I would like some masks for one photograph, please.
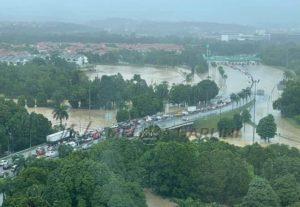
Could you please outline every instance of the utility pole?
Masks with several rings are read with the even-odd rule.
[[[252,141],[254,145],[255,139],[256,126],[256,119],[255,121],[256,117],[256,102],[257,88],[257,84],[258,84],[260,80],[254,80],[254,105],[253,120],[254,124],[253,129],[253,137]]]
[[[91,86],[92,82],[90,82],[89,85],[89,121],[91,121]]]
[[[9,132],[10,140],[10,145],[12,145],[8,148],[10,148],[10,154],[13,153],[13,141],[11,132]]]

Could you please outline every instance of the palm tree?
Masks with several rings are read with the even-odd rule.
[[[237,102],[238,96],[234,93],[233,92],[230,96],[230,97],[232,104],[232,110],[234,106],[233,103],[233,102]]]
[[[244,104],[244,100],[246,97],[245,89],[242,90],[242,91],[238,93],[238,98],[239,96],[240,100],[241,98]]]
[[[65,119],[67,120],[69,117],[69,115],[67,111],[68,110],[68,106],[61,104],[57,105],[56,105],[52,113],[53,114],[53,118],[57,120],[60,120],[60,127],[62,127],[62,120]]]
[[[246,101],[248,101],[248,98],[251,97],[251,88],[248,87],[245,89],[244,90]]]

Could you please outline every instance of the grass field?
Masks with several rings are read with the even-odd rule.
[[[194,125],[196,130],[199,131],[202,129],[206,128],[209,129],[213,129],[217,130],[217,123],[219,122],[220,118],[229,117],[227,118],[232,118],[234,114],[239,113],[245,109],[247,109],[253,105],[253,102],[251,102],[237,109],[235,109],[231,111],[222,113],[220,117],[219,113],[218,115],[214,115],[207,117],[199,119],[201,120],[196,121]]]

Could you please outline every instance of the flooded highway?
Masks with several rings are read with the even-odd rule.
[[[278,131],[277,129],[278,136],[271,140],[271,143],[276,143],[285,144],[299,148],[300,148],[300,139],[298,135],[300,135],[300,126],[299,128],[291,124],[285,119],[282,118],[280,112],[276,110],[274,110],[272,105],[275,100],[281,96],[279,95],[283,92],[277,89],[277,85],[283,78],[283,71],[279,69],[273,67],[262,65],[257,66],[248,66],[243,69],[247,71],[253,76],[254,80],[260,80],[257,86],[257,90],[263,90],[265,95],[258,95],[256,105],[256,119],[255,121],[258,125],[259,120],[271,113],[274,117],[277,125]],[[239,146],[244,146],[248,144],[252,144],[253,134],[253,127],[249,125],[246,125],[245,131],[242,129],[238,138],[232,138],[226,139],[226,141]],[[233,73],[231,68],[224,67],[226,73],[230,74],[228,80],[231,79],[231,81],[227,81],[227,86],[228,92],[231,91],[233,92],[235,88],[239,87],[240,88],[245,84],[245,80]],[[256,133],[254,140],[262,145],[266,145],[265,141],[261,140],[259,136]],[[254,112],[252,107],[251,112],[252,118]]]
[[[248,66],[242,69],[247,71],[253,76],[255,80],[261,80],[256,88],[264,90],[264,96],[257,96],[256,113],[256,124],[262,118],[270,113],[274,115],[278,128],[278,135],[270,142],[275,143],[280,143],[298,147],[300,148],[300,138],[297,137],[300,135],[300,128],[294,126],[281,117],[280,112],[273,109],[272,104],[280,95],[281,91],[277,91],[277,85],[283,77],[283,72],[277,68],[261,65],[256,66]],[[90,77],[88,78],[100,77],[105,74],[110,75],[121,73],[125,79],[130,79],[135,73],[139,74],[150,84],[166,81],[170,83],[182,83],[185,79],[183,74],[187,73],[186,69],[180,68],[163,68],[143,67],[121,66],[98,66],[95,71],[86,73]],[[89,124],[91,120],[91,129],[97,129],[109,126],[115,123],[116,111],[98,110],[91,110],[89,119],[89,114],[88,110],[80,109],[69,109],[70,118],[64,122],[68,127],[73,125],[76,130],[83,132]],[[229,67],[224,66],[225,73],[229,77],[224,81],[220,76],[219,71],[215,68],[210,68],[209,75],[219,86],[221,95],[229,96],[232,93],[238,93],[242,89],[248,87],[250,82],[249,78],[240,72]],[[245,131],[241,129],[240,137],[226,140],[235,144],[243,146],[252,143],[253,131],[253,127],[247,124]],[[29,112],[35,111],[36,113],[40,113],[47,117],[53,124],[58,124],[58,121],[53,119],[52,109],[48,108],[28,108]],[[194,83],[198,82],[207,77],[206,73],[201,77],[195,76]],[[260,139],[258,135],[255,135],[255,142],[265,145],[264,141]],[[251,111],[253,117],[253,108]]]

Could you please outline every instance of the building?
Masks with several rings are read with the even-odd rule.
[[[13,66],[20,65],[24,65],[30,61],[34,59],[34,56],[28,55],[24,56],[6,56],[0,57],[0,63],[4,63],[8,65],[15,65]]]
[[[269,41],[271,39],[271,35],[269,34],[267,34],[262,31],[257,31],[256,34],[222,34],[220,38],[220,40],[225,42],[232,41],[264,41],[262,40]]]
[[[59,56],[64,59],[68,62],[73,63],[79,66],[79,67],[83,67],[84,65],[88,64],[88,59],[85,55],[73,54],[75,55],[71,54],[66,54]]]
[[[236,56],[204,56],[204,57],[209,64],[214,63],[218,65],[255,65],[260,63],[261,61],[261,59],[255,55],[238,55]]]

